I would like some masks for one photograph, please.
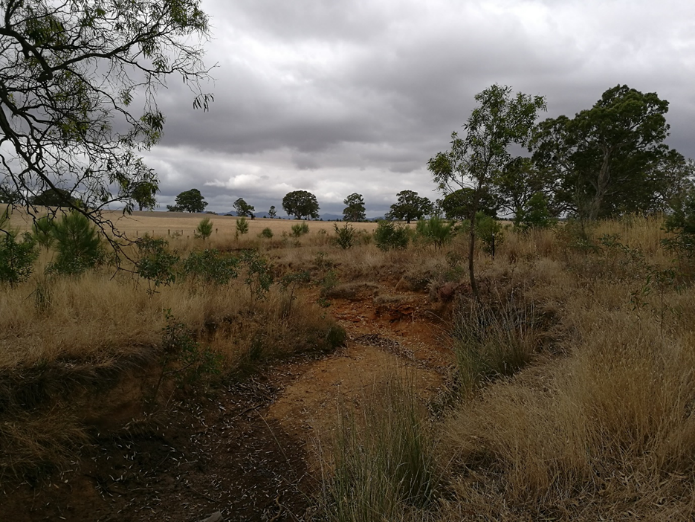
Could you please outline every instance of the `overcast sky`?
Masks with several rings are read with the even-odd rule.
[[[671,126],[670,144],[688,157],[695,157],[695,8],[693,0],[529,0],[397,0],[203,0],[202,5],[211,18],[211,40],[205,44],[208,64],[218,64],[206,89],[216,97],[208,113],[192,110],[192,96],[175,78],[159,96],[160,106],[167,118],[163,140],[146,155],[147,163],[161,176],[159,202],[163,210],[182,191],[198,187],[209,203],[208,210],[226,213],[240,196],[262,213],[274,204],[282,216],[281,198],[291,190],[308,190],[316,195],[323,213],[342,213],[344,198],[355,191],[364,195],[369,216],[383,215],[400,190],[411,189],[433,199],[438,197],[426,167],[427,160],[448,147],[451,132],[460,129],[474,106],[474,95],[495,83],[512,86],[513,90],[546,97],[549,111],[542,117],[569,116],[592,106],[606,89],[622,83],[644,92],[656,92],[671,103],[667,119]]]

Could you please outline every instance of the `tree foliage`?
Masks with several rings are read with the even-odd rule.
[[[354,193],[347,196],[343,203],[347,206],[343,211],[343,220],[351,222],[366,221],[366,213],[365,204],[362,194]]]
[[[234,202],[233,206],[238,216],[243,217],[247,217],[253,219],[255,218],[254,211],[255,213],[255,207],[248,204],[243,198],[239,198]]]
[[[176,204],[173,206],[167,205],[168,211],[179,212],[199,213],[204,211],[208,204],[198,189],[190,189],[192,190],[185,191],[176,196]]]
[[[143,182],[135,183],[132,192],[132,198],[137,203],[139,212],[144,210],[142,209],[153,210],[156,205],[156,194],[159,189],[155,183],[144,181]]]
[[[272,205],[269,210],[268,213],[268,217],[270,217],[272,219],[276,218],[277,214],[276,209],[274,205]]]
[[[62,189],[48,189],[38,194],[30,197],[30,204],[54,208],[63,207],[80,206],[80,200],[73,197],[69,191]]]
[[[590,220],[624,213],[661,210],[667,203],[662,195],[667,193],[679,176],[687,175],[688,164],[682,156],[664,144],[669,128],[665,118],[669,102],[660,99],[656,93],[643,93],[624,85],[619,85],[606,91],[591,109],[581,111],[572,118],[562,116],[544,121],[539,125],[533,141],[534,161],[542,168],[550,170],[560,183],[556,197],[571,211],[581,218]]]
[[[309,218],[318,219],[319,215],[319,205],[315,195],[307,191],[299,190],[286,194],[282,202],[283,208],[288,215],[292,215],[297,219]]]
[[[54,236],[57,253],[56,259],[52,266],[53,270],[60,273],[76,275],[99,264],[103,257],[102,242],[98,231],[89,219],[81,213],[76,211],[72,211],[63,215],[60,219],[55,221],[52,230]]]
[[[390,210],[387,215],[388,219],[405,220],[408,224],[415,219],[421,219],[425,216],[430,215],[433,210],[432,202],[427,198],[418,196],[418,193],[410,190],[404,190],[397,194],[398,199],[396,204],[391,205]]]
[[[477,204],[479,211],[484,213],[492,217],[496,217],[499,206],[498,199],[488,193],[481,194],[476,204],[476,196],[475,191],[471,188],[463,188],[454,191],[446,195],[441,203],[441,207],[448,219],[462,220],[470,218],[472,205]]]
[[[461,138],[456,131],[452,133],[451,149],[443,153],[439,153],[427,163],[436,185],[446,195],[456,190],[468,188],[473,190],[469,212],[469,220],[473,224],[482,198],[494,195],[496,179],[512,158],[508,147],[514,143],[525,147],[529,142],[538,111],[546,109],[545,99],[540,96],[531,96],[519,92],[513,97],[511,87],[494,85],[474,96],[478,105],[472,112],[464,126],[465,135]],[[473,291],[479,300],[479,295],[474,275],[474,255],[476,227],[471,225],[469,247],[469,275]]]
[[[213,229],[213,222],[208,217],[204,217],[199,223],[196,228],[194,232],[195,236],[200,238],[204,240],[208,239],[212,233]]]
[[[9,224],[9,208],[6,208],[0,215],[0,283],[8,283],[14,285],[27,279],[31,275],[33,268],[33,264],[38,256],[36,248],[36,244],[31,234],[27,233],[23,234],[21,242],[18,240],[19,234],[17,230],[10,229]]]
[[[202,61],[203,50],[194,37],[207,35],[208,21],[197,0],[79,1],[25,0],[1,0],[0,5],[0,161],[3,166],[0,183],[20,198],[13,205],[21,205],[34,215],[32,198],[49,190],[65,190],[68,196],[60,201],[103,227],[112,226],[98,211],[116,202],[124,203],[126,212],[133,210],[136,192],[144,185],[156,189],[158,181],[154,172],[146,167],[138,156],[138,150],[149,148],[161,138],[165,119],[156,102],[157,91],[171,75],[180,76],[194,93],[194,107],[207,108],[211,96],[201,91],[199,81],[208,75]],[[74,204],[76,200],[84,201],[84,206]]]

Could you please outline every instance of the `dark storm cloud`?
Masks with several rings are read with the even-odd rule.
[[[695,156],[694,138],[690,123],[695,115],[695,101],[690,82],[695,73],[695,7],[685,1],[648,2],[574,1],[359,1],[327,2],[320,0],[274,1],[268,0],[204,1],[203,6],[210,15],[213,37],[207,46],[209,63],[218,63],[214,84],[204,87],[216,94],[210,112],[193,111],[187,87],[174,83],[158,99],[167,119],[163,142],[148,154],[148,161],[162,176],[162,201],[196,185],[217,210],[226,210],[237,197],[258,201],[257,208],[279,203],[285,192],[297,189],[314,190],[324,211],[341,212],[343,198],[354,191],[364,194],[370,209],[386,210],[399,190],[411,189],[429,197],[437,197],[425,167],[428,159],[448,146],[450,133],[460,128],[474,106],[473,95],[494,83],[506,84],[525,93],[546,95],[549,109],[545,116],[570,115],[592,106],[606,89],[622,83],[646,92],[654,91],[671,102],[669,143],[688,156]]]

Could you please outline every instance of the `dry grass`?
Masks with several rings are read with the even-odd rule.
[[[695,334],[691,325],[695,310],[695,292],[685,277],[670,278],[665,270],[672,266],[671,254],[662,249],[663,232],[659,218],[633,218],[600,223],[582,235],[571,225],[520,235],[508,231],[495,259],[478,252],[477,268],[487,309],[485,314],[458,314],[459,326],[475,324],[486,328],[470,331],[473,339],[493,327],[495,350],[520,341],[524,359],[508,371],[489,371],[470,395],[465,393],[437,430],[445,435],[436,468],[449,470],[441,479],[442,497],[416,516],[445,520],[477,519],[490,520],[612,520],[628,518],[643,520],[689,520],[695,517],[695,415]],[[263,301],[255,301],[240,278],[227,285],[202,287],[190,281],[162,287],[152,296],[128,274],[102,270],[74,279],[47,279],[41,275],[0,293],[0,373],[84,361],[102,365],[156,349],[161,343],[166,309],[189,328],[195,338],[222,356],[229,371],[270,356],[319,346],[331,329],[323,310],[310,303],[292,300],[277,284]],[[284,236],[292,222],[255,219],[247,236],[234,240],[235,218],[211,216],[219,231],[206,243],[188,238],[201,216],[147,216],[129,217],[128,230],[164,235],[180,256],[210,246],[227,252],[256,247],[273,262],[275,277],[307,271],[310,284],[322,287],[326,296],[377,282],[385,295],[405,288],[426,291],[448,282],[466,288],[465,238],[458,237],[443,250],[416,244],[405,251],[382,252],[369,242],[344,251],[332,244],[332,223],[309,222],[310,233],[298,239]],[[349,439],[357,432],[344,423],[348,473],[340,487],[357,493],[355,480],[377,460],[359,452],[377,447],[380,439],[370,438],[370,430],[359,430],[360,439]],[[404,518],[412,509],[402,498],[379,498],[385,510]],[[0,440],[30,440],[31,426],[13,431],[4,425]],[[274,239],[259,239],[256,234],[267,225],[274,229]],[[175,239],[166,232],[180,227],[185,233]],[[385,419],[383,405],[374,404],[374,410]],[[520,305],[509,308],[509,295]]]
[[[639,259],[623,249],[604,248],[567,257],[567,244],[557,244],[545,254],[566,261],[561,264],[545,258],[518,268],[531,283],[528,294],[554,308],[560,321],[555,333],[566,357],[544,356],[512,378],[492,382],[472,400],[464,401],[446,423],[446,452],[441,458],[455,461],[457,470],[450,477],[454,499],[443,503],[439,518],[453,521],[470,512],[485,520],[529,520],[541,518],[583,520],[634,518],[648,520],[690,520],[695,514],[695,494],[691,478],[695,467],[695,424],[692,407],[695,402],[695,352],[691,319],[695,306],[693,287],[655,286],[647,275],[664,267],[667,259],[659,242],[663,236],[658,221],[649,219],[636,222],[602,223],[592,235],[619,234],[621,242],[644,257]],[[516,259],[533,259],[536,255],[529,245]],[[505,246],[521,252],[523,245],[509,243]],[[492,273],[504,273],[503,267],[492,267]]]

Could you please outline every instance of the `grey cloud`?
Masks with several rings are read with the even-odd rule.
[[[598,0],[576,1],[396,1],[357,2],[242,0],[230,3],[216,0],[202,4],[211,16],[214,35],[208,46],[210,62],[220,63],[213,73],[215,100],[209,113],[192,110],[190,92],[174,81],[158,100],[167,118],[164,140],[147,156],[162,178],[163,200],[195,185],[222,207],[237,197],[276,204],[289,189],[315,190],[321,204],[341,206],[341,195],[357,191],[365,194],[369,207],[388,208],[398,191],[408,187],[435,198],[425,164],[430,157],[448,147],[451,132],[460,129],[474,105],[473,95],[494,83],[508,84],[526,93],[546,95],[549,109],[545,116],[571,115],[592,105],[607,88],[624,83],[643,91],[655,91],[671,102],[669,142],[688,156],[695,156],[695,134],[690,124],[695,116],[695,101],[690,82],[695,73],[693,26],[695,7],[686,1],[668,0],[661,4],[637,3],[626,11],[624,3]]]

